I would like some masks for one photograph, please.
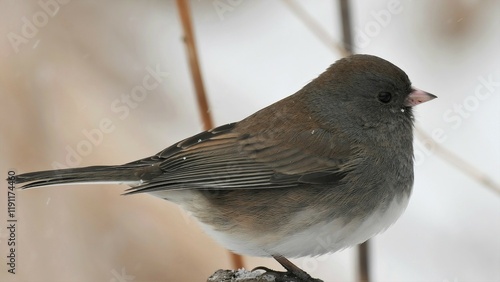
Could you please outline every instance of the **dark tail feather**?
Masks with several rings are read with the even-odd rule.
[[[133,186],[139,185],[150,180],[155,177],[161,174],[161,171],[157,165],[139,166],[130,166],[125,165],[121,166],[93,166],[81,168],[76,168],[57,170],[53,170],[34,172],[17,175],[15,181],[17,183],[28,183],[19,188],[25,189],[43,186],[72,184],[91,183],[126,184]]]

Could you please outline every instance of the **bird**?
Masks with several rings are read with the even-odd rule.
[[[126,184],[130,187],[123,194],[147,193],[178,204],[193,215],[207,233],[223,246],[235,253],[252,256],[273,257],[287,270],[285,274],[297,277],[301,281],[317,281],[287,259],[332,253],[361,243],[385,230],[397,220],[408,205],[414,180],[413,165],[413,107],[436,98],[436,96],[412,86],[407,74],[391,62],[373,55],[357,54],[338,59],[321,74],[295,93],[239,121],[219,126],[180,141],[151,156],[121,165],[95,166],[33,172],[17,175],[15,181],[25,189],[45,186],[90,183]],[[266,271],[276,276],[279,272],[262,267]]]

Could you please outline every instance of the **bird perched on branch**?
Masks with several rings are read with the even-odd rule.
[[[23,189],[53,185],[83,183],[114,183],[131,185],[126,194],[147,193],[177,203],[195,216],[207,232],[221,244],[233,252],[254,256],[273,256],[288,270],[285,274],[307,281],[313,279],[285,258],[314,256],[332,252],[361,243],[389,227],[406,208],[413,184],[413,107],[437,97],[412,86],[405,72],[386,60],[371,55],[353,55],[337,61],[318,77],[294,94],[263,109],[240,121],[220,126],[183,140],[150,157],[121,165],[87,167],[26,173],[16,176],[16,183],[24,183]],[[278,277],[278,272],[265,269]]]

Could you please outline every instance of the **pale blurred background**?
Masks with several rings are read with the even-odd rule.
[[[84,166],[96,164],[120,164],[153,154],[173,143],[202,130],[182,37],[182,30],[174,1],[28,1],[0,0],[0,130],[0,170],[3,180],[11,169],[19,173],[62,166]],[[193,219],[174,204],[146,195],[120,196],[126,186],[67,186],[17,192],[17,275],[7,274],[6,186],[3,182],[0,192],[0,281],[203,281],[218,268],[231,268],[228,253],[204,234]],[[417,124],[437,142],[500,184],[500,1],[463,1],[359,0],[352,2],[355,52],[379,55],[407,71],[415,86],[436,94],[439,98],[416,109]],[[261,1],[211,0],[190,2],[203,75],[212,114],[217,125],[241,119],[257,110],[297,91],[342,55],[324,41],[341,42],[338,1],[295,1],[290,3],[312,18],[326,34],[320,39],[310,30],[286,1]],[[425,146],[419,140],[416,144],[416,180],[412,199],[406,212],[395,225],[372,241],[372,275],[375,281],[500,281],[500,196],[441,159],[432,145]],[[356,279],[356,249],[348,249],[332,255],[294,260],[299,267],[326,281],[352,281]],[[279,268],[273,260],[244,257],[246,268],[262,265]]]

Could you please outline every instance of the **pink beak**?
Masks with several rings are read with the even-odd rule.
[[[412,88],[412,91],[405,100],[404,105],[410,107],[412,107],[431,100],[436,98],[438,97],[434,95],[421,90],[416,88]]]

